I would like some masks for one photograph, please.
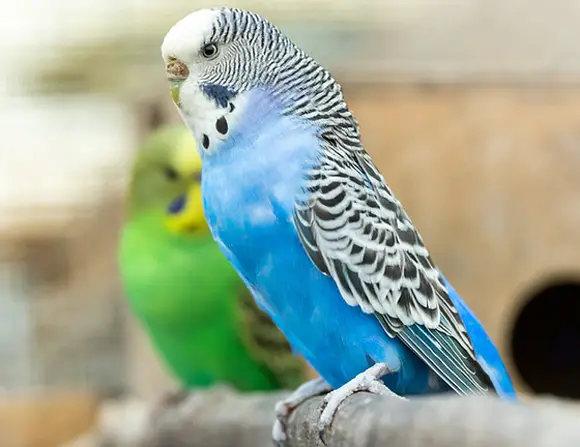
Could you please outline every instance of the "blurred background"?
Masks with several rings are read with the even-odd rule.
[[[268,17],[335,74],[361,126],[365,144],[420,231],[438,265],[475,312],[500,349],[520,392],[580,399],[580,94],[580,3],[567,0],[538,1],[520,0],[303,0],[239,1],[226,4],[251,9]],[[0,31],[0,390],[0,445],[54,447],[87,429],[95,420],[101,400],[128,394],[153,399],[174,386],[128,311],[117,274],[116,254],[128,169],[139,144],[159,125],[179,121],[169,96],[159,49],[165,33],[177,20],[193,10],[216,4],[204,1],[100,0],[3,0]]]

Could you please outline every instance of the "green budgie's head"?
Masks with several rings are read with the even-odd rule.
[[[186,127],[180,125],[166,127],[153,133],[138,151],[132,171],[128,196],[128,210],[130,220],[146,213],[156,215],[170,231],[180,234],[208,231],[204,216],[201,195],[201,163],[193,137]]]

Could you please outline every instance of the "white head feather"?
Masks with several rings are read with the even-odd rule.
[[[166,65],[173,59],[187,66],[188,76],[181,85],[179,91],[179,102],[178,109],[183,120],[190,129],[202,154],[213,148],[216,142],[224,140],[227,136],[216,131],[215,121],[229,112],[220,108],[202,93],[199,87],[200,75],[207,66],[207,62],[200,55],[203,46],[208,43],[214,25],[220,14],[220,9],[204,9],[189,14],[179,21],[169,30],[164,39],[161,48],[162,56]],[[230,115],[228,121],[233,121],[234,117]],[[209,147],[204,143],[209,141]]]
[[[186,16],[176,23],[168,32],[165,37],[161,48],[162,56],[166,65],[170,57],[178,59],[189,65],[195,61],[199,52],[207,37],[211,35],[213,24],[221,12],[217,9],[202,9]]]

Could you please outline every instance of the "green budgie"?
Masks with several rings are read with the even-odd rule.
[[[241,391],[266,390],[295,387],[304,380],[305,364],[302,359],[293,355],[289,344],[267,315],[256,307],[252,297],[211,236],[203,214],[200,183],[201,163],[193,137],[184,126],[172,126],[156,131],[139,151],[132,172],[127,201],[128,209],[120,247],[120,272],[131,309],[148,333],[153,344],[168,368],[185,389],[207,387],[220,383],[228,384]]]

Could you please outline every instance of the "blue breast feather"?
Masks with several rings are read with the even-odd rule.
[[[292,218],[294,202],[309,167],[316,163],[321,151],[315,128],[297,118],[282,116],[280,105],[273,102],[267,92],[256,90],[248,94],[246,111],[233,128],[228,139],[202,155],[203,161],[202,186],[205,214],[215,239],[254,295],[259,305],[269,314],[291,343],[334,388],[339,387],[375,362],[385,362],[393,373],[385,377],[385,384],[398,394],[409,395],[449,391],[449,387],[400,341],[387,336],[375,317],[347,304],[342,298],[333,279],[322,274],[311,261],[300,243]],[[452,298],[467,325],[468,331],[473,331],[472,339],[482,340],[482,365],[500,389],[509,394],[513,389],[497,352],[476,319],[454,291]]]

